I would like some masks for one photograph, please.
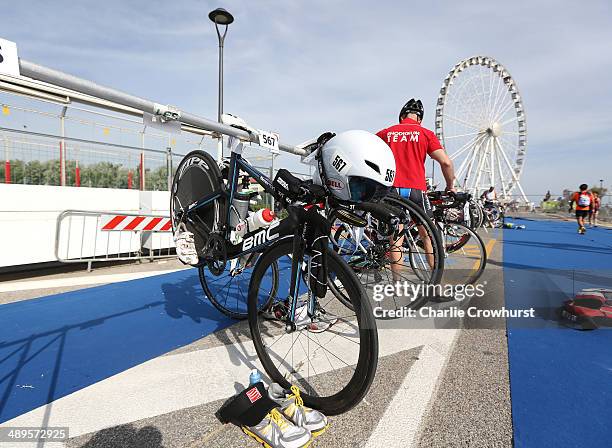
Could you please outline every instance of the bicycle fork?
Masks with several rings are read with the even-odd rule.
[[[327,265],[327,256],[328,236],[330,228],[328,221],[311,208],[308,212],[302,210],[304,222],[296,228],[293,241],[291,279],[289,299],[290,303],[289,310],[289,319],[286,325],[286,332],[297,330],[296,315],[300,311],[297,317],[298,323],[307,322],[316,316],[318,299],[325,297],[327,290],[328,272]],[[307,303],[300,303],[300,278],[305,271],[304,279],[307,289]],[[307,253],[311,253],[310,258],[305,266],[304,258]],[[307,306],[306,312],[308,316],[303,316],[303,306]]]

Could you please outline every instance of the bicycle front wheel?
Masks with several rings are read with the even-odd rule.
[[[310,317],[300,312],[312,296],[309,282],[304,280],[304,271],[308,268],[311,254],[306,253],[300,265],[303,272],[296,273],[299,295],[296,311],[301,317],[293,331],[288,317],[289,297],[291,279],[293,242],[289,239],[270,246],[261,256],[254,270],[249,290],[249,303],[248,310],[250,330],[259,359],[271,380],[286,388],[295,385],[301,389],[305,404],[328,415],[336,415],[347,411],[360,402],[366,394],[374,378],[378,355],[378,341],[376,325],[369,302],[363,291],[357,278],[341,257],[330,250],[327,255],[328,277],[334,288],[349,298],[349,302],[341,300],[330,290],[324,298],[316,298],[315,315]],[[271,307],[272,312],[259,312],[257,305],[270,296],[274,295]],[[270,286],[276,264],[278,271],[278,291],[274,294]]]

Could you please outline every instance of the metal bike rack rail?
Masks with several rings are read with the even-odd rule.
[[[25,94],[38,94],[42,96],[46,95],[51,102],[55,99],[61,102],[68,103],[72,101],[117,110],[134,115],[149,115],[161,117],[163,121],[179,121],[183,130],[196,132],[200,130],[217,135],[224,135],[233,136],[245,141],[258,142],[258,137],[242,130],[180,110],[171,106],[164,105],[114,89],[56,70],[27,61],[20,58],[19,63],[21,77],[0,76],[0,89],[5,90],[21,91]],[[285,143],[279,143],[279,150],[297,155],[305,155],[305,150]],[[26,77],[43,83],[32,83],[22,77]]]

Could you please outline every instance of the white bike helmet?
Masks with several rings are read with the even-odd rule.
[[[375,135],[361,130],[351,130],[339,134],[328,140],[319,150],[317,156],[319,169],[313,180],[316,184],[325,185],[331,194],[341,201],[348,201],[357,202],[370,200],[381,187],[388,188],[393,185],[396,169],[395,159],[389,146],[381,139]]]

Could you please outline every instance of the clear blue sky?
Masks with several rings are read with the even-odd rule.
[[[236,16],[226,42],[225,110],[242,116],[257,127],[279,131],[284,142],[298,143],[327,130],[364,129],[375,131],[395,121],[400,107],[408,97],[422,97],[427,108],[425,125],[433,126],[433,109],[441,82],[457,61],[477,53],[493,56],[508,68],[521,89],[527,113],[529,138],[527,160],[522,182],[529,195],[604,179],[612,185],[612,90],[609,79],[612,72],[612,6],[607,1],[466,1],[462,2],[350,1],[188,1],[166,2],[142,1],[21,1],[5,7],[1,37],[18,42],[20,57],[160,102],[168,103],[209,118],[216,118],[217,72],[217,42],[212,23],[207,18],[208,11],[222,5]]]

